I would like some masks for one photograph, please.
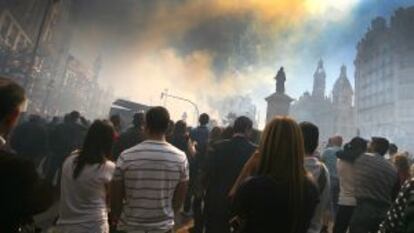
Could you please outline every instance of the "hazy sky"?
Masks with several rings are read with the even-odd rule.
[[[353,83],[353,62],[356,52],[356,44],[367,30],[372,19],[377,16],[385,16],[387,21],[397,7],[414,5],[414,0],[115,0],[78,1],[76,28],[73,35],[72,54],[90,65],[96,56],[102,55],[104,66],[101,76],[101,84],[113,87],[118,96],[147,104],[157,105],[164,103],[160,99],[160,92],[168,88],[170,93],[193,99],[198,104],[201,111],[207,111],[217,115],[213,101],[225,96],[238,95],[249,95],[259,108],[262,123],[266,109],[264,98],[276,90],[273,78],[280,66],[284,66],[287,77],[287,93],[296,99],[305,91],[311,91],[314,71],[319,57],[324,60],[327,77],[327,94],[329,94],[333,84],[339,75],[340,65],[347,64],[349,80]],[[177,120],[183,111],[193,113],[191,106],[170,99],[167,104]]]

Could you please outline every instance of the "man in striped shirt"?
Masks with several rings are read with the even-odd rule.
[[[370,153],[363,154],[355,161],[354,166],[355,173],[354,174],[355,196],[357,201],[357,205],[353,213],[350,224],[350,233],[359,233],[376,232],[380,223],[385,219],[386,214],[398,191],[398,179],[396,169],[384,158],[389,146],[389,142],[384,138],[373,137],[370,143],[369,148]]]
[[[154,107],[147,112],[146,117],[146,124],[147,140],[123,152],[118,159],[112,187],[112,223],[117,223],[118,230],[122,230],[131,233],[163,233],[172,232],[174,225],[174,216],[179,210],[186,194],[188,179],[188,163],[185,153],[166,142],[165,136],[170,120],[168,111],[162,107]]]

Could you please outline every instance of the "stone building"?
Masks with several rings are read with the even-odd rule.
[[[88,117],[106,116],[114,99],[113,91],[101,87],[98,83],[99,73],[103,63],[99,57],[92,68],[86,65],[78,59],[73,57],[69,52],[73,32],[76,9],[76,0],[61,0],[57,1],[47,0],[0,0],[0,74],[10,77],[25,87],[29,98],[29,112],[48,115],[62,115],[73,110],[78,110]]]
[[[312,122],[318,126],[320,131],[320,139],[322,143],[326,143],[328,138],[334,135],[342,135],[346,141],[356,135],[356,130],[354,122],[353,93],[352,87],[346,73],[346,67],[342,65],[339,77],[335,83],[330,97],[326,97],[326,74],[322,60],[320,60],[313,76],[313,89],[312,94],[306,92],[297,100],[292,105],[290,115],[299,122],[306,121]]]
[[[370,27],[367,32],[357,45],[357,55],[354,62],[355,66],[355,101],[358,129],[361,135],[365,137],[376,136],[383,136],[387,137],[398,144],[402,147],[414,151],[414,107],[414,68],[414,7],[398,9],[391,18],[389,23],[383,18],[379,17],[373,20]]]

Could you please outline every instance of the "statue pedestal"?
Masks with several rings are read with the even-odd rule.
[[[270,96],[265,99],[267,102],[267,109],[266,122],[268,122],[272,119],[277,116],[285,116],[289,115],[290,104],[293,100],[292,98],[285,94],[279,93],[276,92]]]

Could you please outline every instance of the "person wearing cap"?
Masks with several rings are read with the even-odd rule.
[[[350,224],[350,233],[358,233],[377,232],[380,224],[386,217],[386,214],[398,192],[398,178],[396,170],[384,157],[388,150],[389,144],[387,139],[379,137],[373,137],[368,147],[369,153],[362,154],[359,158],[355,160],[354,167],[354,181],[356,204]]]
[[[340,189],[338,201],[338,208],[337,213],[335,219],[335,223],[333,233],[344,233],[348,231],[349,223],[356,205],[356,201],[354,191],[354,161],[362,154],[366,152],[367,148],[367,141],[364,139],[358,137],[354,137],[350,142],[345,145],[343,150],[337,151],[336,156],[338,158],[337,163],[337,173],[340,185],[339,189]]]

